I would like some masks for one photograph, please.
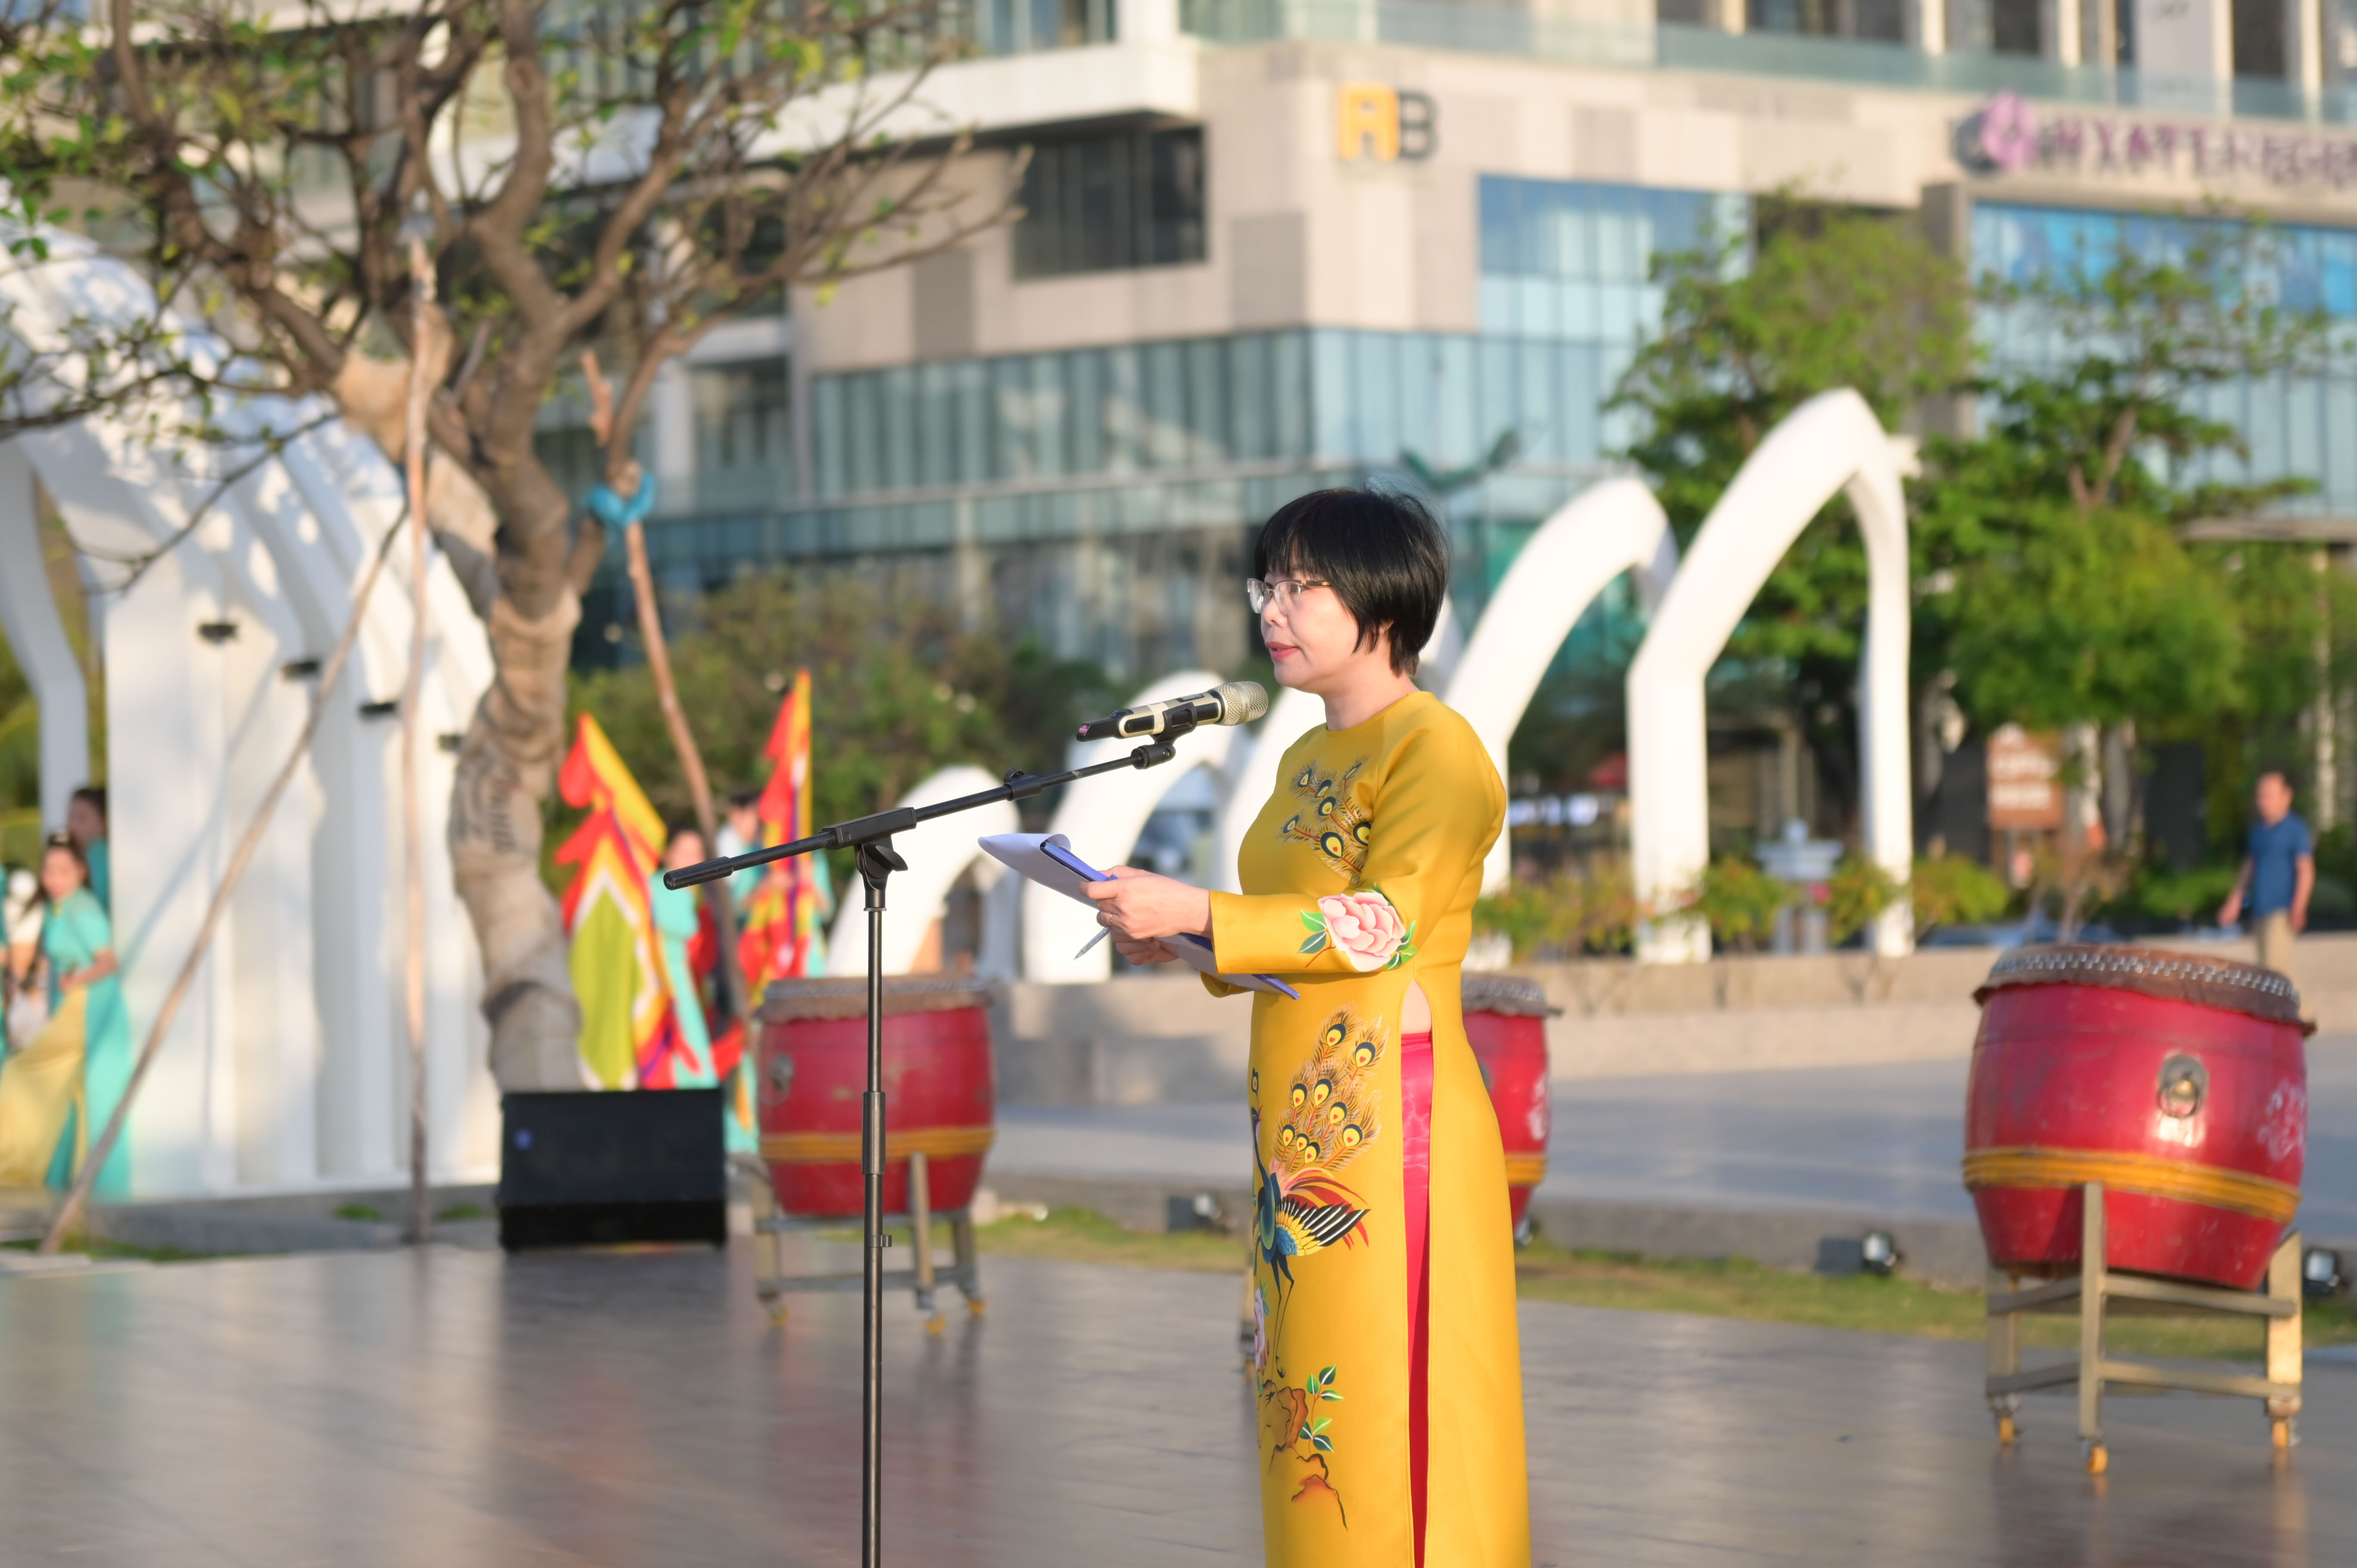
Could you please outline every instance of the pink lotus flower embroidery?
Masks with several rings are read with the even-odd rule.
[[[1366,972],[1393,967],[1415,956],[1413,926],[1405,923],[1380,890],[1370,890],[1320,897],[1316,914],[1305,911],[1301,918],[1311,934],[1299,950],[1305,956],[1322,950],[1329,942],[1340,951],[1354,971]]]

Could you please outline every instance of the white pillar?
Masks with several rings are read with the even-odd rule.
[[[1947,0],[1915,0],[1904,10],[1905,44],[1921,53],[1936,55],[1945,53],[1947,43]]]
[[[2050,34],[2047,41],[2049,57],[2065,67],[2074,67],[2082,63],[2083,48],[2082,26],[2082,0],[2049,0],[2043,14]],[[2107,0],[2092,0],[2098,5]]]
[[[41,826],[46,830],[61,829],[71,790],[91,779],[86,684],[54,600],[44,562],[33,485],[33,470],[19,443],[0,444],[0,627],[29,683],[38,709]]]
[[[1180,37],[1180,16],[1178,0],[1116,0],[1115,32],[1117,41],[1125,44],[1168,42]]]
[[[2284,0],[2287,82],[2309,95],[2320,94],[2324,84],[2324,37],[2322,0]]]

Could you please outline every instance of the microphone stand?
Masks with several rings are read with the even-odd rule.
[[[862,1540],[862,1568],[880,1568],[880,1512],[882,1250],[889,1245],[882,1217],[886,1118],[881,1068],[882,973],[881,956],[886,883],[891,872],[908,869],[906,863],[891,847],[891,837],[929,821],[1005,800],[1021,800],[1075,780],[1124,768],[1143,769],[1173,760],[1176,739],[1198,726],[1194,714],[1182,711],[1168,714],[1163,734],[1121,757],[1043,777],[1015,769],[998,788],[926,806],[905,807],[828,826],[803,839],[665,873],[663,884],[673,890],[721,879],[737,871],[821,850],[854,848],[866,893],[867,1022],[866,1090],[862,1099],[862,1162],[864,1192]]]

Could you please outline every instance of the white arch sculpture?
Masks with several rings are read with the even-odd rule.
[[[140,1037],[184,957],[221,866],[316,699],[328,704],[303,779],[281,804],[131,1118],[132,1190],[142,1197],[398,1181],[407,1155],[407,1062],[397,1027],[402,953],[397,727],[361,710],[399,693],[410,634],[405,555],[396,553],[371,601],[352,661],[334,691],[316,693],[303,662],[325,658],[349,618],[352,589],[403,508],[399,478],[370,442],[333,422],[294,438],[274,455],[257,443],[167,451],[144,439],[136,414],[32,433],[0,449],[0,614],[16,646],[42,641],[38,607],[19,605],[21,578],[40,580],[30,480],[38,474],[79,550],[121,556],[162,551],[135,585],[107,598],[96,629],[105,664],[114,919],[135,1038]],[[441,846],[454,760],[437,746],[425,756],[429,1145],[436,1176],[479,1174],[496,1162],[496,1096],[484,1066],[479,962]],[[16,271],[5,282],[15,331],[38,338],[70,317],[150,308],[145,282],[68,238],[50,237],[56,264]],[[437,557],[427,585],[431,618],[423,721],[432,734],[460,732],[491,675],[488,645],[455,577]],[[308,426],[326,406],[259,401],[216,411],[234,435]],[[88,777],[87,744],[44,748],[44,802]],[[73,685],[49,673],[40,700],[73,703]]]
[[[1902,479],[1910,459],[1854,391],[1843,389],[1813,397],[1778,424],[1751,456],[1705,521],[1631,666],[1627,680],[1634,872],[1640,903],[1660,908],[1694,885],[1708,859],[1705,678],[1761,585],[1801,531],[1836,491],[1846,491],[1857,514],[1867,553],[1869,603],[1859,703],[1864,848],[1890,875],[1903,881],[1911,872],[1911,808],[1907,716],[1910,618],[1908,535]],[[1651,962],[1700,961],[1710,956],[1708,931],[1695,918],[1670,917],[1651,921],[1639,934],[1638,957]],[[1911,922],[1903,899],[1877,923],[1871,940],[1876,952],[1895,957],[1911,948]]]
[[[882,972],[888,974],[908,974],[919,955],[931,924],[942,916],[951,888],[970,865],[978,865],[976,880],[985,893],[1006,868],[977,847],[980,837],[1020,831],[1017,809],[1012,802],[1000,802],[922,823],[892,842],[909,869],[894,875],[888,884]],[[837,915],[827,944],[827,973],[835,976],[865,974],[867,952],[864,885],[854,875],[837,889]],[[992,789],[1003,781],[977,767],[960,765],[941,770],[912,788],[893,807],[920,807]]]
[[[1506,776],[1508,745],[1549,664],[1589,604],[1622,572],[1633,572],[1639,598],[1649,611],[1658,606],[1678,567],[1677,549],[1665,515],[1650,489],[1633,478],[1616,478],[1594,485],[1550,516],[1525,543],[1486,607],[1455,674],[1446,687],[1446,701],[1475,727],[1501,779]],[[1505,886],[1512,871],[1509,835],[1501,832],[1485,864],[1483,892],[1493,892]]]
[[[1119,769],[1067,786],[1049,829],[1066,835],[1080,856],[1100,865],[1126,858],[1161,798],[1196,766],[1225,771],[1237,733],[1225,726],[1200,729],[1178,740],[1177,759],[1150,770]],[[1023,891],[1021,933],[1023,973],[1028,980],[1066,983],[1106,980],[1111,974],[1111,949],[1102,941],[1082,955],[1077,951],[1099,929],[1091,910],[1041,886],[1027,885]],[[1221,677],[1202,671],[1184,671],[1155,682],[1131,699],[1132,705],[1194,693],[1220,684]],[[1125,754],[1140,743],[1129,739],[1071,744],[1068,751],[1067,767],[1085,766]]]

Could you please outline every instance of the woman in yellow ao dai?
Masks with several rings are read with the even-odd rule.
[[[1255,992],[1248,1092],[1256,1181],[1254,1383],[1267,1562],[1297,1568],[1527,1568],[1530,1552],[1511,1227],[1501,1141],[1490,1100],[1463,1030],[1458,982],[1486,854],[1503,826],[1503,785],[1469,725],[1410,679],[1447,593],[1447,541],[1426,511],[1407,498],[1336,489],[1293,501],[1263,528],[1249,591],[1280,682],[1325,698],[1328,723],[1294,741],[1238,858],[1242,895],[1211,893],[1128,868],[1091,890],[1121,950],[1135,962],[1167,961],[1159,938],[1190,932],[1211,939],[1222,972],[1271,973],[1298,990],[1298,999]]]

